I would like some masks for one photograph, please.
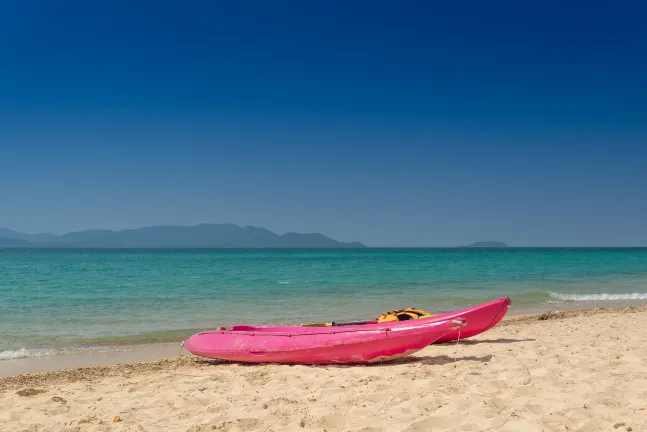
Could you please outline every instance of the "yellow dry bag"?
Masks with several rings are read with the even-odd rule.
[[[409,320],[423,318],[428,317],[434,315],[426,311],[414,308],[408,308],[400,310],[396,310],[389,312],[384,313],[378,317],[378,323]]]

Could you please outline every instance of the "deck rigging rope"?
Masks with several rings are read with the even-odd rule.
[[[462,325],[461,326],[458,330],[458,335],[456,343],[455,356],[454,362],[456,362],[457,361],[458,347],[460,339],[461,329],[462,331]]]

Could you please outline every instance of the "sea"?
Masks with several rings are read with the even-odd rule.
[[[406,307],[416,307],[432,312],[447,311],[504,297],[512,300],[511,313],[647,303],[647,248],[615,249],[375,249],[351,250],[158,250],[0,249],[0,360],[43,356],[84,351],[117,349],[126,345],[178,341],[197,331],[236,324],[296,324],[316,322],[371,320],[384,312]]]

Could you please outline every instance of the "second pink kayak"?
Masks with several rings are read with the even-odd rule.
[[[433,322],[437,322],[459,318],[464,319],[467,323],[465,327],[447,332],[432,343],[440,343],[457,340],[460,333],[460,339],[468,338],[482,333],[490,329],[500,322],[507,312],[510,304],[510,298],[501,298],[489,302],[453,311],[415,320],[400,322],[411,322],[419,321],[428,323]],[[234,331],[268,331],[296,333],[309,332],[309,327],[293,326],[259,326],[235,325],[230,329]],[[378,325],[374,323],[362,324],[368,327]]]

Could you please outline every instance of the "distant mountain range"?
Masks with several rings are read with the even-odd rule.
[[[18,239],[14,239],[10,238],[0,237],[0,247],[28,247],[32,245],[30,242],[24,240]]]
[[[263,228],[248,226],[243,227],[233,224],[203,224],[195,226],[156,226],[116,231],[108,230],[91,230],[72,232],[63,235],[45,234],[27,234],[0,227],[0,247],[42,247],[65,248],[361,248],[365,247],[362,243],[356,242],[349,243],[337,241],[318,233],[309,234],[289,233],[279,235]]]

